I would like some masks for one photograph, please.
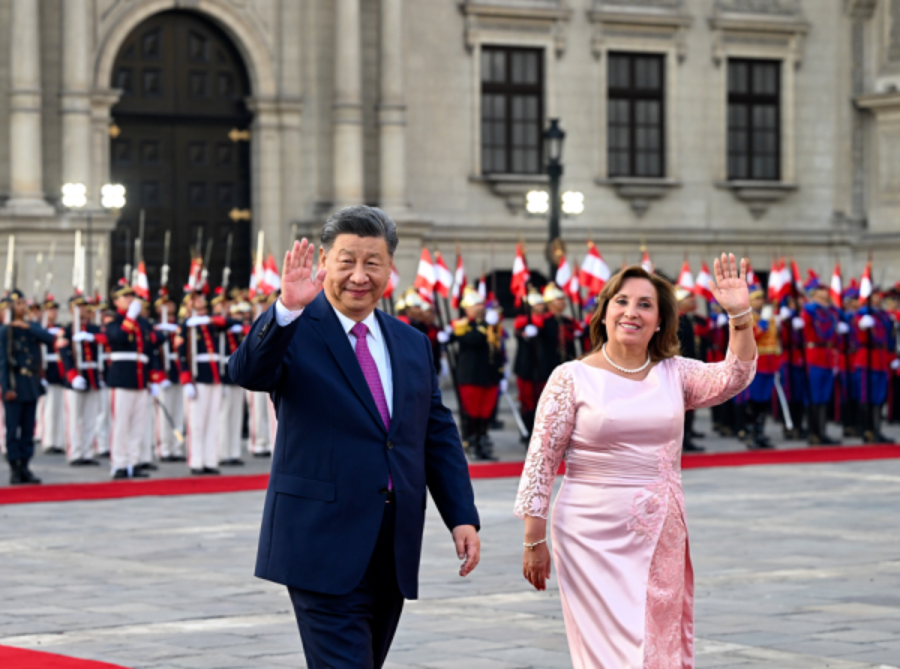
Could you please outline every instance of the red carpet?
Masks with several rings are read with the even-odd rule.
[[[0,646],[0,667],[12,669],[126,669],[118,665],[73,658],[42,652],[27,650],[5,646]]]
[[[139,481],[118,481],[95,483],[57,484],[9,488],[0,488],[0,504],[9,504],[104,499],[132,497],[223,493],[266,489],[268,474],[162,479]],[[746,451],[729,453],[689,454],[682,457],[682,469],[782,464],[803,464],[890,459],[900,458],[900,445],[863,445],[865,446],[807,448],[765,451]],[[521,461],[469,465],[472,478],[493,478],[518,477],[524,468]]]

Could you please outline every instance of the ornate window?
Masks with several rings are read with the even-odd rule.
[[[507,47],[483,46],[481,52],[481,68],[482,90],[481,110],[482,174],[536,174],[542,172],[543,78],[543,53],[541,49],[524,49]]]
[[[728,180],[748,179],[776,181],[780,179],[780,102],[780,76],[781,64],[776,61],[737,59],[728,59],[728,111],[727,115],[728,133],[727,147],[728,157]]]
[[[607,119],[608,141],[608,173],[610,177],[663,177],[665,173],[664,126],[665,58],[661,55],[628,53],[610,53],[608,60],[608,103]]]

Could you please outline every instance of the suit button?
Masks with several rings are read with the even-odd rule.
[[[387,449],[389,450],[393,449],[394,446],[392,441],[388,441],[386,447],[387,445]]]

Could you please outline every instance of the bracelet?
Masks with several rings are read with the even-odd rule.
[[[752,308],[753,307],[749,308],[745,311],[735,315],[728,315],[729,320],[734,320],[750,314],[751,314],[753,310]]]
[[[733,325],[732,324],[731,329],[735,331],[742,331],[747,329],[751,326],[752,322],[753,321],[749,321],[749,322],[739,325]]]
[[[524,546],[532,551],[534,551],[535,547],[541,544],[546,543],[546,538],[540,540],[533,543],[523,543],[523,547]]]

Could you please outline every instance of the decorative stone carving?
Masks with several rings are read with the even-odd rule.
[[[674,179],[656,178],[629,178],[618,177],[607,179],[596,179],[595,184],[603,186],[612,186],[617,196],[629,203],[633,211],[638,217],[642,217],[646,213],[653,201],[663,198],[673,189],[681,186],[681,182]]]
[[[877,5],[878,0],[844,0],[844,10],[847,15],[854,18],[867,19],[871,18]]]
[[[486,33],[501,33],[522,34],[532,36],[544,36],[552,39],[557,56],[561,56],[565,51],[567,40],[565,25],[573,13],[558,0],[504,2],[500,3],[486,0],[465,0],[460,7],[465,17],[465,38],[467,48],[471,50],[477,44],[483,41],[482,36]]]
[[[687,51],[686,34],[691,22],[690,17],[683,13],[683,0],[595,0],[588,14],[593,25],[592,52],[596,58],[600,58],[606,46],[611,42],[643,41],[668,42],[674,43],[679,61],[683,61]]]
[[[810,26],[805,20],[798,0],[716,0],[709,23],[713,33],[713,60],[718,66],[729,52],[729,45],[750,45],[771,51],[771,58],[787,58],[798,68],[802,60],[803,45]]]
[[[800,0],[716,0],[714,8],[714,12],[728,12],[762,14],[770,14],[788,16],[797,16],[801,15]]]
[[[758,220],[766,213],[770,206],[779,202],[797,189],[797,185],[777,182],[744,181],[717,182],[716,187],[731,191],[734,197],[745,204],[753,217]]]

